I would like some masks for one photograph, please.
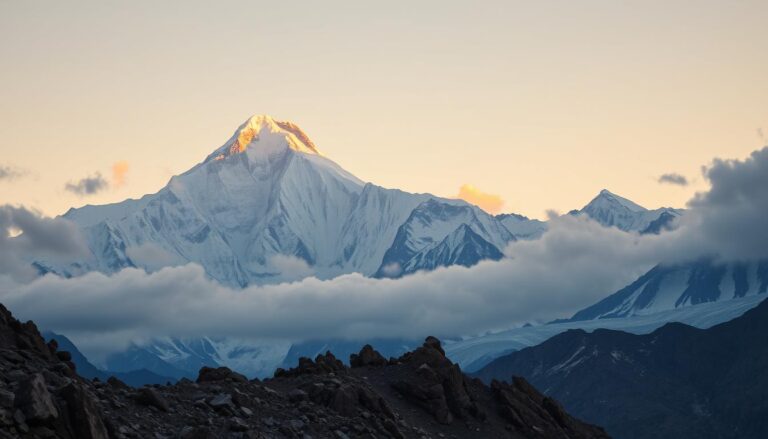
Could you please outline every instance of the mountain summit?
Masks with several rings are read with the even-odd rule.
[[[308,136],[294,123],[287,121],[279,121],[268,115],[254,115],[242,124],[228,141],[207,158],[206,162],[213,160],[223,160],[235,154],[243,153],[251,149],[260,153],[277,151],[286,148],[302,153],[320,155],[317,148]]]
[[[682,214],[682,210],[670,208],[663,208],[652,210],[647,209],[625,198],[611,192],[604,188],[599,194],[580,210],[573,210],[570,214],[585,214],[606,227],[615,227],[625,231],[632,231],[642,233],[654,233],[659,226],[652,223],[663,216],[669,221]]]
[[[649,210],[635,203],[628,199],[613,193],[606,189],[602,189],[599,193],[585,208],[595,209],[603,207],[619,207],[627,209],[633,212],[641,212]]]

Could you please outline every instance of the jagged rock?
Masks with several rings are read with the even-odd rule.
[[[130,386],[129,386],[121,380],[113,376],[111,376],[107,379],[106,383],[111,387],[115,389],[119,389],[126,390],[130,389]]]
[[[58,359],[63,362],[70,362],[72,359],[71,353],[67,351],[57,351],[55,354]]]
[[[211,368],[209,367],[204,367],[200,369],[197,380],[198,383],[230,380],[236,382],[247,382],[248,380],[244,375],[237,373],[226,367]]]
[[[71,382],[59,392],[60,395],[66,403],[67,410],[66,414],[70,421],[77,438],[86,439],[108,439],[109,435],[99,410],[92,398],[88,395],[82,387]]]
[[[366,344],[358,354],[352,354],[350,357],[350,366],[354,368],[359,367],[371,366],[378,367],[387,365],[388,361],[377,351],[370,345]]]
[[[297,367],[286,370],[279,368],[275,371],[275,377],[294,377],[306,374],[327,374],[337,372],[343,372],[348,368],[330,352],[327,352],[323,355],[318,355],[314,361],[306,357],[299,358],[299,363]]]
[[[424,346],[429,347],[436,350],[441,354],[445,357],[445,353],[441,346],[441,344],[440,340],[432,336],[428,336],[425,340]]]
[[[428,337],[422,347],[401,357],[399,361],[416,372],[407,378],[396,381],[391,385],[400,393],[422,407],[435,417],[437,421],[443,424],[451,424],[456,417],[462,419],[470,416],[479,419],[483,419],[484,415],[472,400],[466,390],[465,377],[458,366],[446,358],[443,350],[440,341],[433,337]]]
[[[471,438],[476,437],[551,437],[581,439],[606,437],[602,431],[571,418],[557,402],[538,393],[523,381],[496,384],[491,388],[464,376],[459,367],[446,358],[438,340],[429,337],[422,347],[393,361],[386,361],[369,346],[362,349],[354,363],[358,367],[346,368],[330,351],[313,359],[302,358],[295,368],[276,373],[276,378],[262,382],[250,381],[226,368],[200,370],[197,384],[183,379],[174,385],[143,387],[135,391],[113,376],[104,383],[77,378],[54,347],[44,344],[34,324],[20,324],[0,306],[0,439],[5,439],[7,430],[12,438],[107,439],[195,439],[252,438],[439,437]],[[26,408],[29,417],[19,408],[29,406],[30,400],[46,410]],[[41,412],[59,410],[56,418]],[[22,390],[29,395],[20,399]]]
[[[58,342],[54,339],[52,339],[48,341],[47,345],[51,353],[55,354],[57,352],[58,348]]]
[[[44,379],[41,373],[36,373],[21,382],[15,400],[15,405],[24,415],[28,423],[46,423],[58,417],[59,413],[52,396],[48,390]]]
[[[168,403],[162,395],[153,388],[149,387],[141,387],[137,392],[135,398],[136,402],[143,405],[148,406],[154,407],[160,410],[165,412],[169,411],[169,407]]]

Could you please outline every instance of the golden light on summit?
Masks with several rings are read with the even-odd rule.
[[[237,140],[230,149],[230,154],[241,153],[245,151],[248,144],[250,144],[256,135],[256,133],[254,129],[250,127],[246,127],[239,132]]]

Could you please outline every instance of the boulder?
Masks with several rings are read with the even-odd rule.
[[[15,399],[15,405],[24,415],[28,423],[33,424],[43,424],[53,420],[59,416],[59,412],[49,391],[41,373],[36,373],[26,379],[21,381]]]
[[[136,402],[142,405],[154,407],[164,412],[168,412],[170,408],[168,403],[158,391],[151,387],[142,387],[137,392],[135,399]]]
[[[228,380],[236,382],[247,382],[248,380],[244,375],[237,373],[226,367],[210,368],[212,367],[202,367],[199,372],[197,380],[198,383],[209,382],[224,381]]]
[[[81,386],[74,383],[70,383],[59,391],[59,395],[66,403],[66,416],[69,420],[69,423],[77,438],[84,439],[109,439],[108,431],[103,420],[102,414],[92,399]]]

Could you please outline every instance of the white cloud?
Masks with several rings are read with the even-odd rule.
[[[295,256],[277,254],[269,258],[267,266],[269,270],[275,274],[273,280],[278,281],[289,282],[299,280],[313,275],[314,271],[311,267],[305,260]]]
[[[158,245],[151,243],[146,243],[141,245],[127,248],[126,255],[133,261],[136,266],[144,268],[147,272],[153,272],[165,267],[181,265],[185,263],[180,257],[170,253]]]
[[[402,272],[402,269],[399,263],[395,262],[385,265],[382,269],[382,274],[386,277],[390,278],[394,278],[399,277]]]

